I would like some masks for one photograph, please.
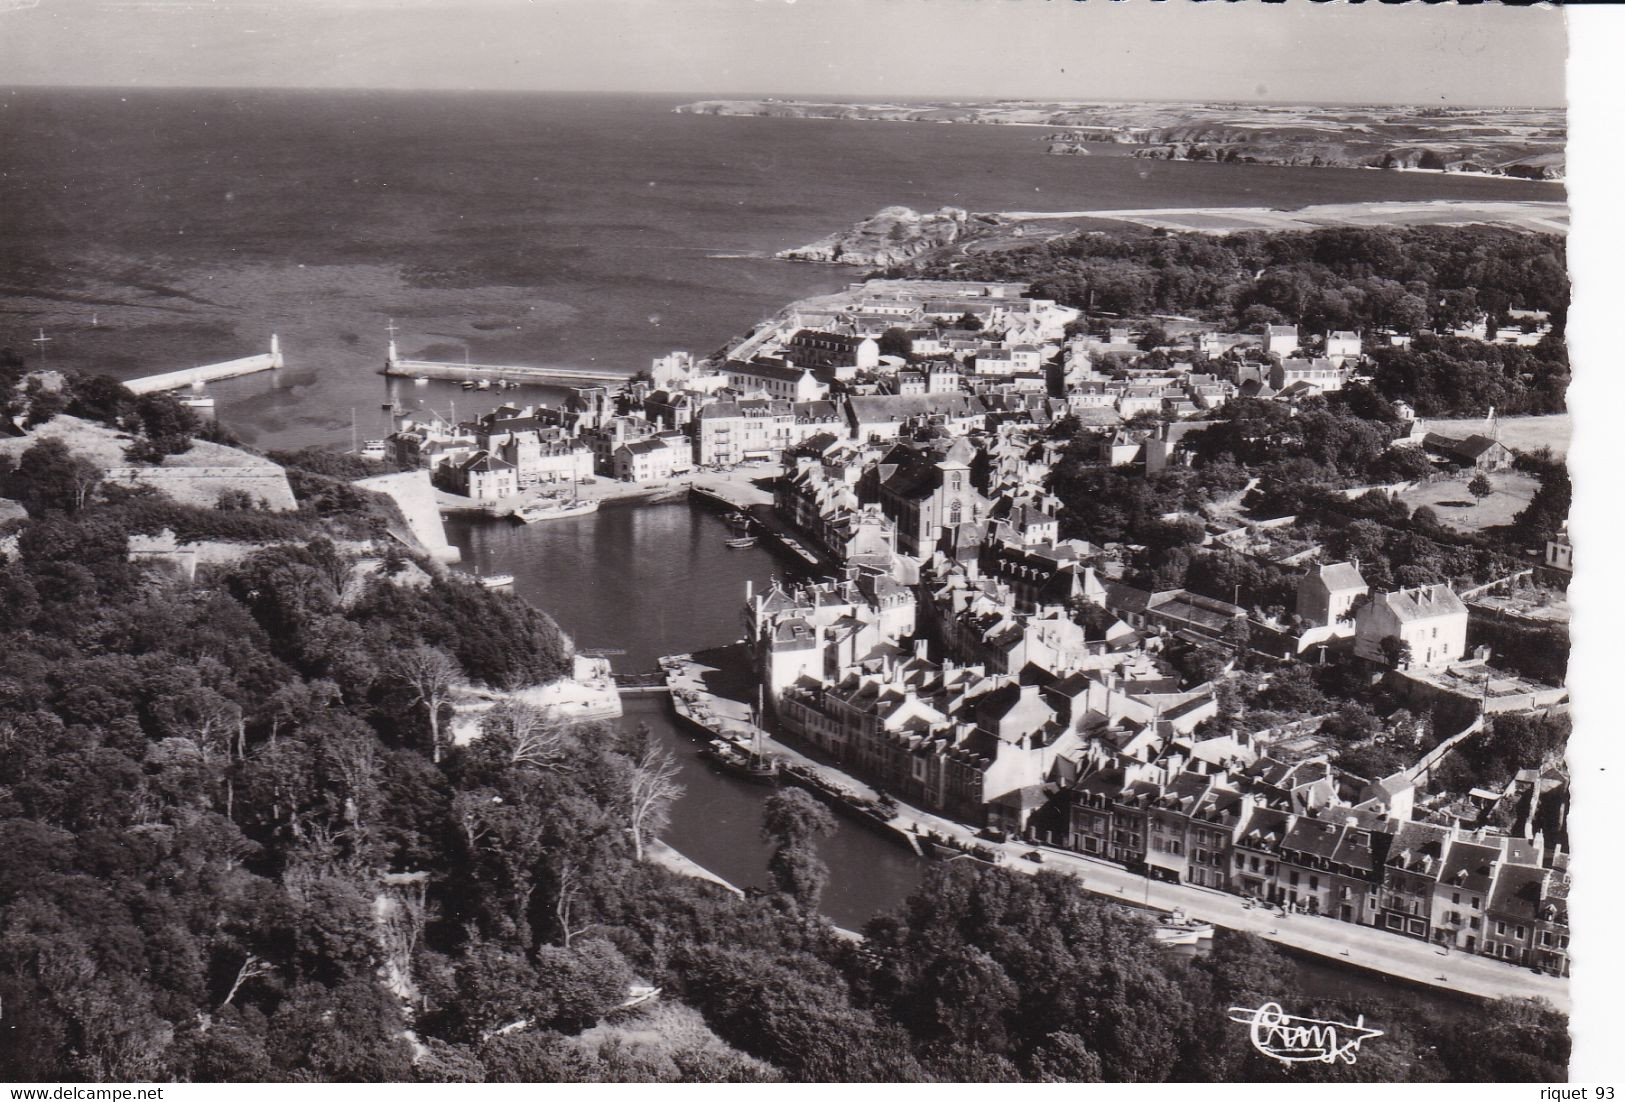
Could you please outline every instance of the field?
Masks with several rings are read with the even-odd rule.
[[[997,214],[1002,221],[1019,223],[1050,222],[1065,223],[1069,218],[1134,224],[1147,228],[1222,234],[1252,230],[1277,231],[1309,230],[1333,226],[1445,225],[1500,225],[1529,232],[1568,233],[1567,202],[1552,201],[1471,201],[1385,202],[1313,205],[1291,210],[1256,207],[1136,209],[1058,212],[1008,211]]]
[[[1565,413],[1551,415],[1502,418],[1498,420],[1495,434],[1501,443],[1516,451],[1531,451],[1543,446],[1550,448],[1553,455],[1560,458],[1566,455],[1572,435],[1571,414]],[[1446,436],[1461,438],[1477,433],[1484,434],[1486,425],[1483,417],[1445,420],[1427,419],[1426,428]]]
[[[1488,475],[1494,488],[1493,493],[1482,499],[1476,499],[1467,489],[1468,480],[1444,480],[1423,485],[1399,495],[1399,500],[1412,509],[1425,505],[1433,509],[1443,524],[1462,532],[1474,532],[1509,524],[1528,503],[1540,483],[1531,475],[1516,471],[1503,471]]]

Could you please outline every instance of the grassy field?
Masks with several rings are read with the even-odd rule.
[[[1572,433],[1571,414],[1563,413],[1540,416],[1507,417],[1499,419],[1496,434],[1501,443],[1517,451],[1531,451],[1542,446],[1549,447],[1555,457],[1566,456]],[[1436,420],[1429,418],[1426,422],[1427,429],[1448,436],[1460,438],[1485,432],[1484,418],[1471,418]]]
[[[1484,499],[1476,499],[1467,489],[1467,480],[1446,480],[1423,485],[1400,495],[1399,499],[1412,509],[1425,505],[1433,509],[1442,523],[1459,531],[1472,532],[1509,524],[1528,503],[1540,483],[1533,476],[1517,471],[1505,471],[1488,475],[1495,490]]]

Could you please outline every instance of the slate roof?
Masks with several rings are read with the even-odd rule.
[[[1427,433],[1423,442],[1425,447],[1445,452],[1465,459],[1476,460],[1494,448],[1500,446],[1498,441],[1476,433],[1465,438],[1452,438],[1436,433]]]
[[[1417,587],[1378,595],[1377,599],[1385,603],[1400,622],[1412,622],[1443,616],[1467,613],[1466,606],[1447,585],[1439,583],[1433,585]]]
[[[945,393],[930,395],[898,395],[854,396],[847,399],[854,419],[860,423],[901,421],[913,417],[937,415],[959,417],[985,416],[986,408],[980,399],[969,395]]]
[[[1317,579],[1330,591],[1367,588],[1368,584],[1356,566],[1349,562],[1344,562],[1322,566],[1308,576]]]

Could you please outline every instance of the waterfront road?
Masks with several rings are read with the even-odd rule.
[[[996,852],[999,866],[1025,873],[1054,869],[1074,874],[1088,891],[1134,905],[1166,911],[1181,910],[1189,917],[1258,936],[1287,947],[1415,982],[1485,997],[1541,997],[1566,1014],[1570,1006],[1567,980],[1485,957],[1450,950],[1383,930],[1302,913],[1279,914],[1260,906],[1248,907],[1241,897],[1201,887],[1153,880],[1114,864],[1058,848],[1021,843],[993,843],[977,836],[973,828],[902,803],[892,825],[905,834],[946,836],[962,844]],[[747,745],[753,733],[748,705],[708,692],[706,675],[719,672],[684,655],[666,659],[670,685],[686,693],[715,731]],[[764,731],[764,749],[810,769],[861,798],[874,798],[874,789],[837,768],[814,759]],[[1035,850],[1043,855],[1040,863],[1028,858]]]

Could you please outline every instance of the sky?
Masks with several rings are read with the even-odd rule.
[[[664,92],[690,94],[1213,100],[1561,105],[1564,101],[1565,24],[1562,9],[1439,5],[1199,3],[1184,0],[758,0],[0,0],[0,84],[39,85],[404,88]]]

